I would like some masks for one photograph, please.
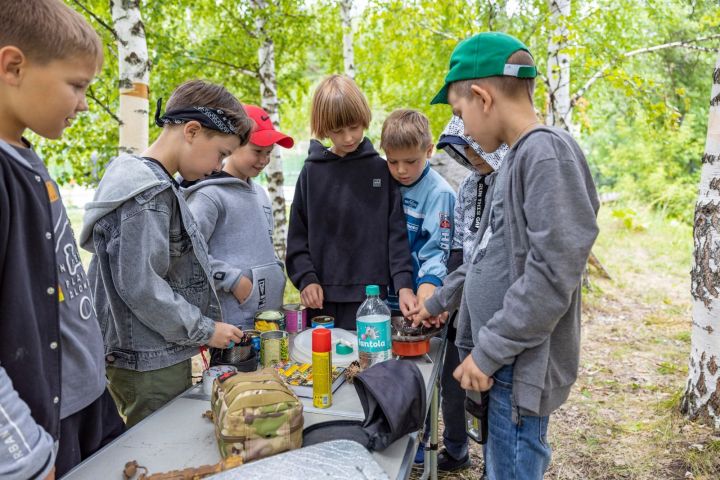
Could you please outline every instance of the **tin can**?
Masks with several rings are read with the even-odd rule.
[[[307,311],[305,306],[301,304],[287,304],[282,306],[285,314],[285,318],[286,330],[290,333],[297,333],[301,332],[305,329],[307,322],[306,323]]]
[[[334,328],[334,317],[326,315],[321,316],[317,316],[312,318],[311,323],[312,328],[320,327],[327,328]]]
[[[254,320],[255,329],[261,332],[280,330],[285,330],[285,318],[283,312],[278,310],[262,310],[255,313]]]
[[[244,330],[243,332],[250,337],[253,350],[254,350],[259,360],[260,351],[261,345],[260,332],[256,330]]]
[[[261,333],[261,347],[260,354],[262,367],[266,367],[289,361],[289,339],[288,332],[284,331],[275,330]]]

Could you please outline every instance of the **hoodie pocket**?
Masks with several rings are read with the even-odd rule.
[[[282,267],[276,262],[252,268],[253,286],[250,294],[246,300],[240,304],[243,310],[250,310],[255,311],[267,309],[281,309],[285,285],[285,276]]]

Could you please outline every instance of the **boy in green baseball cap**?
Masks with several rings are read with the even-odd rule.
[[[557,128],[540,126],[533,105],[534,78],[537,74],[532,56],[524,44],[506,33],[480,33],[460,43],[453,52],[445,84],[431,103],[449,103],[465,124],[465,134],[474,138],[484,151],[494,151],[505,142],[510,148],[498,172],[490,208],[486,208],[480,221],[478,240],[468,261],[451,275],[466,275],[463,295],[458,316],[457,340],[461,363],[453,374],[465,390],[489,391],[489,433],[484,455],[489,480],[541,479],[550,461],[551,451],[546,438],[549,415],[565,402],[575,381],[579,364],[581,275],[598,232],[596,217],[599,204],[596,190],[584,155],[570,133]],[[415,322],[447,318],[432,296],[416,309]]]

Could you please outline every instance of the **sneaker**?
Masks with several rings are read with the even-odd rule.
[[[452,472],[468,468],[471,466],[471,461],[468,453],[463,457],[459,459],[455,459],[449,454],[445,448],[442,448],[438,454],[438,458],[437,465],[438,471],[447,472]]]
[[[418,447],[414,460],[414,464],[419,465],[424,464],[425,455],[424,448],[424,447],[421,443]]]

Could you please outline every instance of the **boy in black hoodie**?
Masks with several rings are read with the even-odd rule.
[[[303,304],[309,308],[309,316],[330,315],[334,317],[336,327],[354,330],[357,310],[364,299],[364,285],[378,284],[384,293],[391,284],[399,294],[401,312],[406,315],[414,306],[416,301],[413,292],[413,272],[400,191],[390,174],[385,160],[380,157],[364,134],[370,123],[371,115],[366,99],[351,78],[335,74],[322,81],[314,94],[311,116],[312,134],[320,139],[330,138],[333,147],[327,148],[315,139],[311,141],[308,156],[298,178],[290,215],[286,264],[290,280],[300,292]]]

